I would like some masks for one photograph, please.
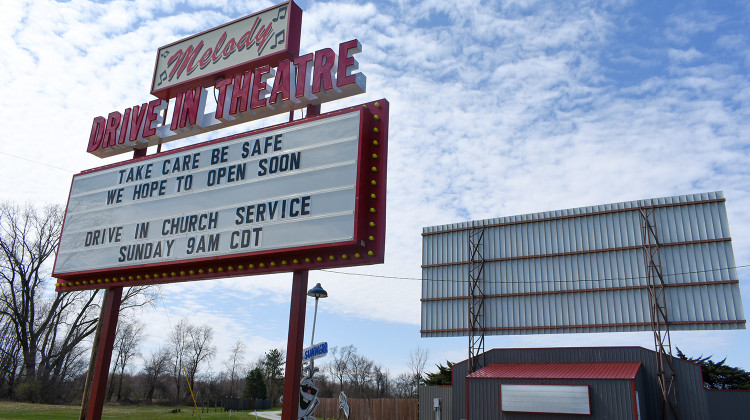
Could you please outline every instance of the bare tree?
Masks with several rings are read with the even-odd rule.
[[[424,373],[425,365],[429,356],[429,349],[424,349],[418,346],[415,350],[410,351],[408,366],[410,371],[411,371],[413,384],[414,394],[418,394],[418,388],[420,384],[424,382]]]
[[[246,347],[242,340],[238,339],[231,350],[229,358],[224,362],[229,374],[230,386],[229,396],[234,396],[234,390],[238,377],[237,373],[242,370],[243,366],[245,350]]]
[[[176,392],[174,400],[179,401],[181,397],[181,389],[183,374],[183,365],[186,361],[189,344],[189,335],[188,331],[191,327],[187,318],[182,318],[172,329],[168,338],[168,343],[172,364],[172,376]]]
[[[12,324],[3,320],[4,316],[0,315],[0,397],[11,397],[14,388],[22,366],[22,362],[20,349],[20,345],[12,328]]]
[[[361,398],[365,397],[366,390],[367,386],[373,378],[373,366],[374,362],[366,357],[357,353],[355,348],[352,352],[349,358],[349,362],[347,372],[347,376],[354,391],[354,396]]]
[[[169,370],[171,355],[169,349],[162,347],[155,352],[152,352],[150,358],[143,361],[145,362],[144,369],[146,388],[145,397],[148,402],[152,402],[155,392],[160,389],[164,388],[164,376],[166,376]]]
[[[401,398],[412,398],[415,396],[414,392],[413,379],[413,375],[410,373],[402,373],[396,377],[393,387],[394,393],[396,397]]]
[[[208,362],[214,358],[216,353],[216,346],[212,346],[213,334],[213,329],[206,324],[201,326],[191,326],[188,328],[189,346],[189,355],[187,368],[190,384],[194,385],[196,373],[201,365]]]
[[[29,204],[23,207],[4,201],[0,206],[0,320],[3,324],[0,328],[5,329],[16,337],[18,355],[22,361],[19,376],[26,388],[15,394],[27,399],[45,401],[59,400],[61,393],[65,391],[61,385],[80,372],[71,370],[82,366],[77,360],[84,354],[79,347],[95,332],[99,313],[100,290],[92,290],[57,293],[53,292],[49,275],[50,259],[58,245],[63,213],[60,206],[50,205],[38,209]],[[146,287],[128,288],[122,299],[121,311],[150,302],[150,295],[143,293]]]
[[[383,368],[382,366],[375,364],[373,367],[373,377],[375,389],[375,398],[386,398],[390,396],[392,386],[389,371]]]
[[[114,345],[114,358],[115,362],[110,377],[110,384],[107,399],[111,399],[115,387],[114,385],[117,381],[117,401],[122,401],[122,384],[125,372],[129,362],[132,362],[133,357],[139,355],[138,345],[143,339],[143,324],[135,320],[122,322],[118,324]]]
[[[327,365],[327,369],[333,379],[338,381],[341,392],[344,385],[344,381],[347,377],[347,373],[349,369],[349,365],[353,354],[356,354],[356,348],[352,345],[341,347],[335,346],[331,348],[332,361]]]

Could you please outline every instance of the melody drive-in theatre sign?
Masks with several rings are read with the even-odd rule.
[[[235,135],[83,172],[74,176],[53,275],[58,278],[57,291],[192,280],[219,277],[380,263],[384,253],[388,101],[378,101],[252,132]],[[341,43],[336,50],[326,48],[298,56],[302,9],[290,1],[158,49],[151,92],[158,98],[93,119],[87,151],[102,158],[365,92],[366,80],[354,56],[362,51],[357,39]]]
[[[260,12],[162,47],[157,52],[151,91],[156,98],[93,119],[86,151],[102,158],[133,151],[134,159],[84,171],[73,177],[53,273],[58,292],[97,288],[106,289],[92,362],[91,387],[86,386],[82,411],[89,418],[101,418],[102,409],[123,287],[277,272],[294,272],[285,383],[284,419],[289,420],[304,410],[299,396],[307,271],[313,269],[383,263],[385,247],[385,206],[389,105],[385,99],[316,116],[319,104],[365,92],[366,79],[354,57],[363,48],[356,39],[299,56],[302,10],[291,0]],[[307,107],[308,118],[283,124],[234,135],[146,156],[147,147]],[[322,357],[327,351],[327,342],[307,352],[310,358]]]

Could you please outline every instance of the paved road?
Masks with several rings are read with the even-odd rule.
[[[267,411],[265,412],[259,412],[258,417],[259,419],[263,418],[275,420],[281,420],[281,411]],[[251,412],[246,412],[250,415],[248,417],[244,417],[244,413],[241,413],[242,417],[238,417],[236,418],[245,420],[248,418],[251,420],[255,420],[256,416],[254,411],[249,411]]]

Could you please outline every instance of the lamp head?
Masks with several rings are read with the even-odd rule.
[[[328,297],[328,296],[327,292],[323,289],[320,283],[317,283],[312,289],[308,290],[307,295],[311,297],[320,298],[324,298]]]

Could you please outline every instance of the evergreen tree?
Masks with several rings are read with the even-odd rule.
[[[285,364],[285,357],[284,352],[278,349],[273,349],[266,353],[262,364],[262,368],[268,396],[274,405],[279,404],[279,397],[282,395],[284,375],[283,368]]]
[[[442,364],[437,364],[438,372],[434,373],[426,372],[426,377],[425,384],[430,386],[441,385],[452,385],[452,368],[453,364],[446,360],[447,366],[443,366]]]
[[[266,399],[267,397],[266,387],[261,369],[257,367],[249,372],[245,380],[245,387],[243,393],[243,398],[254,399]]]
[[[750,390],[750,374],[742,369],[725,365],[726,358],[718,362],[710,360],[711,356],[706,357],[700,356],[697,358],[689,358],[677,348],[677,357],[700,365],[705,389],[722,389],[745,390]]]

